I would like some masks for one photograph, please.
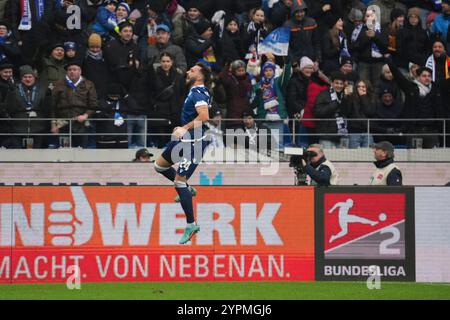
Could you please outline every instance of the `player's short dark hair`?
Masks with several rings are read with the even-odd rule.
[[[195,64],[197,65],[195,66],[199,66],[204,77],[204,79],[205,85],[209,84],[212,79],[212,72],[210,68],[208,66],[201,62],[199,62]]]

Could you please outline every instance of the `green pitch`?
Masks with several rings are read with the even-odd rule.
[[[252,299],[259,300],[270,299],[274,300],[331,299],[343,299],[348,300],[371,299],[441,299],[450,300],[450,284],[427,284],[382,282],[380,290],[369,290],[364,282],[349,282],[345,283],[329,282],[221,282],[158,283],[104,283],[100,284],[90,283],[81,284],[81,290],[68,290],[65,284],[50,284],[4,285],[0,285],[0,300],[7,299],[125,299],[140,300],[144,299],[157,300],[183,300],[187,298],[197,300],[235,300]]]

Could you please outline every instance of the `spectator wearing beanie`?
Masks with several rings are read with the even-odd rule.
[[[116,26],[118,25],[117,22],[116,10],[118,2],[117,0],[107,0],[103,2],[103,6],[99,7],[97,11],[96,18],[91,28],[93,32],[100,34],[104,39],[109,39],[111,35],[113,35],[115,31]]]
[[[350,54],[348,46],[347,39],[343,31],[343,27],[344,23],[342,18],[335,16],[330,15],[326,21],[329,28],[325,34],[322,40],[322,56],[321,69],[328,75],[335,71],[339,69],[341,60],[350,57]]]
[[[16,86],[14,90],[9,90],[7,94],[5,104],[8,115],[12,118],[22,118],[26,119],[41,118],[49,118],[51,113],[52,103],[51,91],[46,87],[39,84],[36,80],[36,75],[33,69],[29,65],[25,65],[19,68],[20,78],[20,83]],[[23,139],[28,138],[32,139],[33,148],[46,148],[47,144],[45,136],[33,135],[36,134],[45,134],[49,133],[50,126],[49,121],[43,120],[31,121],[26,120],[22,121],[14,121],[12,127],[12,133],[17,134],[23,134],[20,136],[13,136],[10,145],[11,148],[26,148]]]
[[[107,85],[113,82],[113,78],[108,65],[107,64],[104,57],[102,47],[102,39],[100,35],[92,32],[88,40],[88,47],[85,58],[83,64],[83,74],[86,78],[94,83],[96,90],[98,98],[101,99],[105,98],[106,94]]]
[[[183,47],[189,35],[191,35],[196,32],[195,26],[199,23],[203,23],[207,21],[200,10],[199,0],[190,0],[185,7],[186,11],[184,14],[174,21],[173,25],[172,39],[174,44]]]
[[[319,136],[319,143],[325,148],[338,148],[341,142],[341,137],[346,137],[348,134],[347,122],[344,116],[348,113],[348,109],[350,105],[350,99],[351,93],[345,86],[346,77],[341,71],[335,71],[330,75],[331,87],[327,90],[321,92],[317,97],[313,112],[316,119],[324,119],[326,120],[316,122],[316,132]],[[327,134],[333,134],[328,136]]]
[[[301,57],[306,56],[315,62],[319,62],[321,57],[320,46],[321,48],[320,37],[318,30],[318,26],[315,20],[307,16],[307,11],[308,9],[305,1],[299,2],[295,1],[291,9],[292,18],[283,25],[291,30],[291,34],[289,46],[289,61],[292,63],[300,60]]]
[[[281,76],[276,77],[276,66],[272,61],[268,61],[262,66],[261,71],[262,79],[252,87],[255,94],[255,99],[253,103],[257,106],[257,118],[268,121],[264,124],[272,130],[278,130],[279,134],[278,136],[273,136],[276,142],[275,150],[281,150],[284,146],[284,124],[282,120],[287,118],[288,116],[285,103],[285,99],[287,88],[292,71],[291,70],[291,64],[286,64],[283,72]]]
[[[403,12],[406,12],[407,10],[406,6],[399,1],[393,0],[373,0],[368,3],[369,8],[371,6],[377,6],[380,10],[380,19],[379,21],[382,28],[386,28],[391,21],[390,22],[391,16],[391,12],[395,9],[397,8],[403,10]]]
[[[128,94],[120,84],[114,83],[109,83],[107,87],[105,98],[100,99],[99,110],[96,114],[96,118],[105,119],[104,121],[97,121],[97,132],[102,133],[109,133],[106,135],[97,136],[96,145],[97,149],[104,149],[127,148],[127,121],[123,120],[127,117],[128,110],[132,108],[132,105],[136,103],[132,97]]]
[[[397,62],[398,66],[404,69],[407,69],[410,62],[420,65],[424,65],[426,60],[430,53],[431,43],[426,31],[422,27],[419,8],[410,8],[408,11],[407,18],[403,29],[400,30],[400,41],[397,42],[397,55],[398,57]]]
[[[346,76],[347,82],[348,84],[353,85],[359,80],[359,73],[354,70],[354,62],[352,58],[342,58],[341,61],[339,71],[341,71]]]
[[[214,49],[213,34],[212,27],[210,23],[206,21],[202,21],[195,25],[196,33],[189,35],[186,41],[185,46],[185,52],[188,69],[189,69],[197,63],[201,61],[204,62],[213,69],[217,69],[216,56],[215,58]]]
[[[240,60],[236,60],[231,63],[226,65],[219,74],[219,79],[224,88],[226,95],[226,102],[227,118],[232,119],[239,119],[244,111],[251,111],[250,99],[252,91],[252,81],[250,76],[246,71],[246,66],[244,61]],[[241,122],[239,121],[228,121],[226,124],[227,128],[235,128],[240,126]]]
[[[174,67],[184,74],[187,69],[187,65],[185,56],[183,50],[179,46],[175,45],[171,42],[171,33],[170,28],[166,25],[162,24],[157,26],[157,31],[156,35],[157,39],[156,44],[147,46],[146,53],[141,61],[145,65],[151,65],[156,69],[159,65],[160,55],[164,52],[170,53],[174,58]]]
[[[120,24],[122,22],[128,21],[128,19],[130,15],[130,6],[125,2],[120,2],[117,6],[115,13],[116,13],[116,18],[117,24]]]
[[[243,40],[240,33],[239,28],[239,23],[237,17],[233,16],[225,16],[225,28],[223,32],[222,36],[217,42],[217,56],[219,63],[221,67],[236,60],[243,60],[245,56],[246,51],[244,48]]]
[[[295,143],[305,147],[317,142],[318,138],[312,135],[315,131],[316,123],[313,121],[314,115],[313,111],[316,99],[319,93],[328,89],[327,80],[326,78],[320,75],[312,60],[307,57],[303,57],[300,61],[299,67],[294,69],[294,73],[289,81],[286,100],[288,113],[290,118],[298,119],[295,131],[300,134],[296,139]],[[306,136],[302,134],[309,134],[313,136]]]
[[[39,74],[39,82],[41,86],[52,89],[56,82],[65,78],[66,72],[64,68],[65,64],[66,64],[64,44],[60,43],[57,43],[50,46],[49,49],[50,55],[42,60],[42,65],[38,68]]]
[[[388,35],[379,23],[379,19],[376,8],[368,7],[364,19],[364,24],[357,38],[353,43],[353,52],[357,54],[360,77],[363,80],[367,80],[375,86],[378,86],[379,77],[384,60],[384,56],[387,52],[388,46]]]
[[[377,106],[375,118],[380,119],[399,119],[402,113],[404,106],[399,91],[394,89],[390,84],[383,84],[379,90],[379,101]],[[371,123],[372,130],[370,130],[378,135],[374,135],[374,141],[378,142],[387,140],[394,144],[405,144],[405,139],[401,137],[391,136],[383,136],[383,134],[395,134],[401,132],[402,123],[399,121],[377,121]]]

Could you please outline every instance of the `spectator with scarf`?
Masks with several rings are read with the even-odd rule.
[[[380,24],[376,8],[369,6],[366,12],[365,19],[365,23],[361,29],[357,38],[353,45],[353,49],[357,54],[359,62],[360,79],[370,81],[375,87],[378,86],[379,78],[384,60],[384,54],[386,54],[388,49],[388,36]]]
[[[325,148],[335,148],[339,147],[342,137],[346,137],[348,134],[347,122],[344,116],[349,113],[350,99],[352,92],[345,85],[346,77],[341,71],[335,71],[330,75],[331,85],[330,90],[323,91],[318,95],[313,112],[316,119],[324,119],[321,121],[316,121],[316,131],[319,135],[319,143]]]
[[[350,55],[346,37],[343,31],[344,22],[343,19],[337,16],[330,15],[326,21],[329,28],[325,34],[322,40],[322,56],[321,69],[328,75],[340,68],[340,64],[342,60],[350,57]]]
[[[440,118],[444,116],[442,93],[441,88],[437,84],[432,81],[432,70],[426,67],[420,67],[417,71],[417,79],[410,81],[400,72],[393,62],[388,62],[389,68],[391,70],[395,80],[405,95],[405,108],[403,109],[402,118],[411,119],[420,119],[421,121],[405,123],[403,128],[406,132],[418,135],[408,137],[408,147],[414,147],[413,143],[413,138],[423,138],[423,148],[432,148],[438,145],[439,139],[437,135],[442,127],[440,123],[432,120],[424,121],[422,120]],[[433,134],[421,137],[420,133]]]
[[[94,33],[89,36],[88,42],[88,47],[85,58],[83,64],[83,74],[86,78],[94,83],[98,98],[100,99],[105,98],[106,94],[107,87],[109,83],[113,82],[113,77],[106,62],[103,54],[102,45],[102,40],[99,34]]]
[[[440,83],[450,78],[450,58],[447,54],[445,47],[445,42],[437,38],[433,43],[432,48],[432,54],[427,60],[425,66],[432,70],[432,80],[437,83]]]
[[[266,120],[265,124],[271,131],[278,130],[278,136],[274,132],[275,146],[275,150],[282,150],[284,143],[284,121],[288,116],[285,104],[285,97],[291,73],[291,64],[286,64],[283,72],[281,76],[276,77],[276,66],[272,61],[268,61],[262,66],[261,71],[262,77],[260,81],[252,87],[255,94],[255,99],[253,103],[257,106],[257,118]]]
[[[248,23],[243,26],[242,31],[241,30],[244,44],[244,48],[247,53],[252,53],[251,48],[257,49],[259,45],[269,33],[269,29],[267,25],[264,11],[260,8],[256,8],[251,10],[249,14],[250,20]]]
[[[28,120],[13,121],[12,126],[12,133],[21,134],[20,136],[13,136],[10,147],[15,148],[26,148],[27,146],[22,143],[24,138],[32,138],[32,142],[33,148],[46,148],[46,137],[34,134],[47,134],[49,130],[49,122],[44,120],[32,120],[39,118],[48,118],[51,112],[52,104],[51,92],[48,88],[37,83],[35,73],[29,64],[20,68],[20,77],[21,81],[14,90],[9,90],[6,97],[6,108],[7,112],[11,118],[23,118]]]

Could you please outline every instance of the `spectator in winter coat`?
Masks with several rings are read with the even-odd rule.
[[[94,33],[89,36],[88,42],[88,49],[83,64],[83,74],[86,78],[94,83],[96,89],[97,95],[99,99],[104,99],[106,96],[107,85],[113,82],[113,77],[104,57],[102,46],[102,40],[100,35]]]
[[[450,77],[450,58],[447,54],[444,41],[438,39],[433,41],[432,48],[432,54],[427,60],[425,65],[432,70],[432,80],[438,84],[444,81]]]
[[[249,18],[250,16],[250,21],[242,28],[241,32],[244,44],[244,49],[246,54],[251,53],[251,48],[255,48],[256,51],[260,42],[261,43],[268,34],[269,33],[269,29],[267,25],[264,11],[260,8],[257,8],[250,11]],[[245,58],[248,60],[248,57]]]
[[[360,32],[356,40],[353,44],[353,50],[358,57],[360,78],[363,80],[367,80],[376,86],[378,85],[379,77],[384,60],[384,56],[387,52],[388,46],[388,35],[382,28],[379,22],[379,18],[374,7],[368,7],[365,17],[365,23]]]
[[[67,121],[52,121],[52,133],[56,134],[61,133],[68,133],[71,128],[72,133],[79,134],[87,133],[90,124],[88,120],[91,115],[98,109],[98,104],[97,95],[94,84],[90,81],[81,76],[81,65],[76,62],[72,62],[64,67],[67,71],[65,79],[56,82],[53,90],[54,108],[52,118],[64,118],[73,119],[71,127]],[[72,135],[72,146],[86,148],[88,143],[88,135]]]
[[[397,60],[398,66],[404,69],[407,69],[410,62],[420,65],[424,65],[427,58],[429,56],[431,47],[430,40],[426,32],[422,27],[418,8],[410,8],[408,13],[404,28],[400,30],[400,42],[398,43],[397,52],[399,58]]]
[[[28,120],[12,121],[12,133],[21,134],[20,136],[13,136],[9,147],[14,148],[30,148],[29,144],[33,148],[47,148],[46,136],[34,135],[39,133],[47,134],[49,131],[49,121],[41,120],[33,120],[37,118],[48,118],[51,112],[52,104],[51,92],[48,88],[37,83],[35,74],[33,70],[30,66],[26,65],[20,68],[20,77],[21,81],[13,90],[9,90],[6,96],[5,104],[8,115],[12,118],[23,118]],[[24,139],[32,139],[28,141],[28,146]]]
[[[219,75],[219,79],[224,87],[226,94],[226,101],[227,119],[240,119],[242,113],[251,110],[250,100],[252,91],[252,81],[250,75],[247,75],[245,61],[237,60],[225,66]],[[230,121],[226,123],[226,128],[235,128],[241,125],[241,121],[237,120],[235,121]]]
[[[119,25],[119,30],[120,38],[109,41],[105,48],[105,58],[117,82],[121,84],[127,90],[129,90],[130,86],[138,68],[139,68],[140,63],[138,59],[138,50],[137,46],[133,41],[133,26],[127,22],[124,22]]]
[[[355,83],[352,95],[350,99],[350,104],[346,114],[344,115],[349,119],[348,128],[350,134],[349,139],[349,148],[367,148],[373,143],[373,139],[372,135],[367,135],[368,128],[367,121],[353,120],[350,119],[369,119],[374,117],[376,113],[377,103],[378,100],[376,94],[371,85],[366,81],[360,80]]]
[[[401,117],[408,119],[417,119],[424,120],[434,118],[434,119],[443,117],[444,114],[441,88],[432,81],[432,70],[426,67],[420,67],[417,71],[418,78],[412,82],[406,79],[396,66],[391,61],[388,65],[393,74],[395,80],[405,95],[405,107]],[[409,122],[404,125],[405,130],[410,133],[418,134],[418,137],[423,139],[423,148],[432,148],[437,146],[439,141],[437,134],[442,126],[438,122],[431,121],[425,121]],[[408,146],[413,147],[413,137],[408,137]],[[420,136],[420,133],[435,134],[428,136]]]
[[[340,68],[341,61],[350,57],[349,49],[346,37],[343,31],[343,27],[344,23],[342,19],[336,16],[330,16],[326,21],[329,28],[323,37],[322,42],[322,56],[321,69],[328,75]]]
[[[173,43],[181,47],[183,47],[188,37],[194,33],[196,33],[195,25],[199,23],[203,23],[208,20],[205,18],[200,10],[199,2],[196,0],[190,0],[186,6],[185,4],[186,13],[181,16],[174,21],[174,25],[172,35],[172,39]]]
[[[314,115],[313,111],[317,95],[321,92],[328,89],[327,79],[317,70],[312,60],[307,57],[303,57],[300,61],[298,69],[294,68],[295,71],[292,77],[289,81],[287,92],[287,106],[289,117],[298,120],[299,122],[295,124],[295,132],[301,134],[295,143],[305,147],[318,141],[317,137],[313,136],[307,136],[302,134],[314,134],[315,132],[316,123],[313,121]]]
[[[228,63],[228,64],[236,60],[240,60],[244,59],[246,51],[245,51],[242,37],[239,30],[239,25],[237,17],[231,16],[230,18],[228,15],[225,19],[225,29],[222,34],[222,36],[217,42],[217,57],[221,66],[223,66]]]
[[[377,106],[375,118],[382,119],[389,119],[391,120],[377,121],[371,123],[372,132],[377,133],[374,137],[375,142],[387,140],[394,144],[406,144],[403,137],[394,136],[401,132],[402,123],[399,121],[393,121],[390,119],[399,119],[403,110],[403,103],[400,97],[396,96],[401,94],[399,91],[395,91],[390,84],[383,84],[379,90],[379,95],[380,99]],[[392,136],[385,136],[382,134],[389,134]]]
[[[49,57],[43,59],[42,64],[38,69],[39,73],[39,83],[44,87],[50,87],[52,89],[56,82],[65,78],[66,72],[64,67],[66,63],[65,58],[65,51],[63,43],[53,44],[50,48],[50,53]]]
[[[184,74],[187,69],[186,59],[183,50],[179,46],[175,45],[171,42],[171,33],[169,27],[163,24],[157,26],[156,31],[157,29],[156,37],[157,39],[155,44],[147,46],[146,55],[141,61],[143,65],[152,64],[155,69],[159,66],[160,57],[161,53],[166,52],[170,53],[174,58],[174,67]]]
[[[396,63],[400,60],[398,52],[401,46],[401,31],[403,30],[404,26],[406,13],[402,9],[394,8],[391,13],[391,22],[386,28],[388,35],[388,54],[390,54]]]
[[[103,4],[103,6],[98,8],[96,18],[91,28],[93,32],[100,34],[104,39],[109,38],[110,35],[114,34],[115,30],[117,26],[117,17],[115,12],[117,8],[118,0],[106,0]]]
[[[318,95],[314,109],[314,115],[316,119],[325,119],[322,121],[317,121],[316,128],[317,134],[320,134],[319,143],[325,148],[336,148],[340,145],[341,137],[346,137],[348,133],[347,122],[343,117],[349,112],[350,102],[350,98],[352,93],[349,87],[345,87],[345,83],[346,79],[345,75],[338,71],[336,71],[330,76],[331,84],[330,89],[322,92]]]
[[[17,67],[20,62],[21,56],[21,52],[18,46],[18,44],[10,29],[9,25],[5,22],[0,22],[0,64],[7,63],[7,62],[11,63]]]
[[[318,64],[321,56],[320,49],[320,37],[318,33],[318,26],[315,20],[307,16],[307,7],[305,1],[299,2],[295,1],[291,10],[292,18],[283,25],[291,30],[291,34],[289,46],[289,61],[292,63],[300,60],[301,57],[306,56]]]
[[[214,49],[213,34],[212,28],[210,22],[204,21],[206,22],[198,22],[195,26],[197,33],[189,35],[186,41],[185,46],[185,53],[188,69],[195,65],[198,62],[203,62],[213,70],[217,71],[218,67]]]
[[[432,26],[431,31],[431,32],[435,34],[439,34],[439,38],[443,39],[446,45],[446,50],[450,50],[449,45],[450,47],[450,37],[448,33],[448,32],[450,25],[450,0],[443,0],[442,3],[442,14],[438,15],[435,19]]]
[[[180,114],[185,92],[185,80],[183,75],[175,66],[175,61],[173,56],[167,52],[163,52],[159,58],[159,65],[156,69],[150,68],[150,77],[152,80],[152,85],[153,91],[151,95],[151,105],[149,113],[149,119],[166,119],[169,121],[149,122],[149,129],[150,133],[159,135],[152,137],[150,142],[156,147],[161,148],[165,146],[170,140],[170,136],[174,128],[180,126]]]
[[[97,122],[96,128],[98,133],[104,133],[106,134],[97,136],[97,149],[105,148],[109,149],[118,148],[127,148],[127,123],[125,120],[129,109],[133,108],[132,105],[136,103],[132,97],[128,94],[120,84],[114,83],[109,83],[106,92],[106,96],[100,100],[100,104],[99,109],[96,113],[96,118],[105,119]]]

